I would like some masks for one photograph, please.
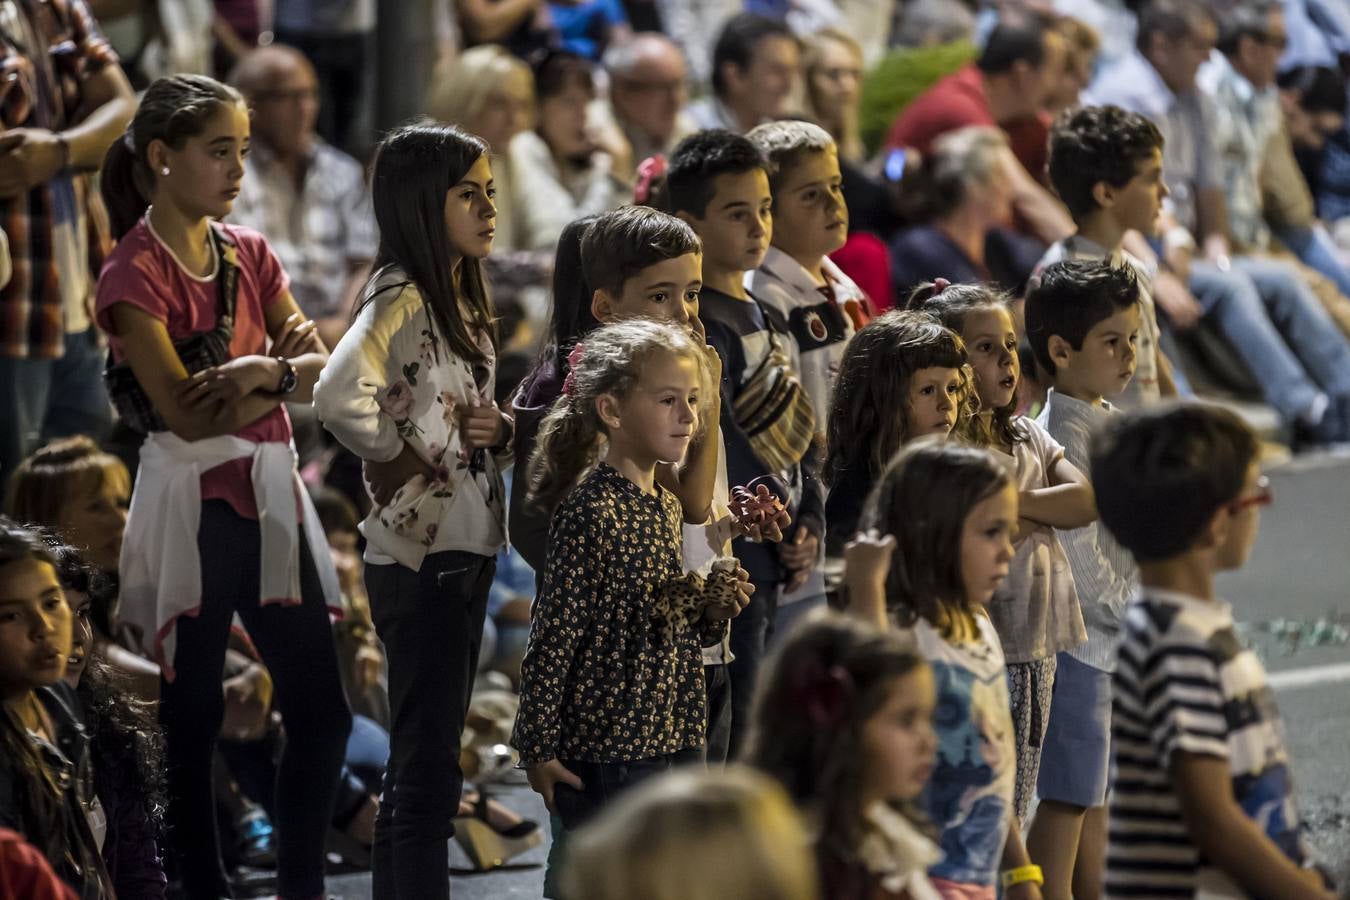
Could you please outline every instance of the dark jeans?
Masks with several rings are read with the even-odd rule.
[[[480,652],[487,598],[495,570],[495,558],[461,552],[445,552],[428,555],[417,573],[401,565],[366,565],[365,576],[375,628],[386,650],[391,711],[391,750],[376,827],[373,863],[373,897],[377,900],[446,900],[449,896],[448,849],[463,782],[459,761],[461,740]]]
[[[728,746],[728,758],[734,760],[739,758],[748,729],[757,674],[765,653],[766,645],[773,629],[781,583],[766,577],[766,567],[748,564],[762,548],[750,544],[742,551],[743,540],[737,540],[737,557],[750,574],[750,579],[755,588],[748,605],[732,622],[730,644],[734,659],[728,668],[731,691],[732,718]]]
[[[287,738],[278,763],[275,790],[279,896],[287,898],[313,897],[323,892],[324,845],[351,720],[342,689],[328,612],[315,566],[302,535],[300,546],[302,604],[260,604],[260,535],[258,522],[240,517],[222,500],[203,502],[198,539],[202,579],[201,608],[196,616],[186,615],[177,620],[176,678],[161,683],[160,720],[165,730],[169,796],[169,831],[188,898],[227,896],[217,832],[211,764],[224,713],[221,677],[232,618],[237,612],[271,675]]]
[[[727,762],[732,719],[731,684],[728,664],[704,666],[707,710],[706,747],[706,760],[709,765],[719,766]]]
[[[5,493],[9,476],[22,460],[51,439],[83,434],[101,442],[112,424],[112,408],[102,381],[105,354],[98,344],[97,330],[92,327],[86,331],[65,334],[63,357],[56,359],[23,359],[0,357],[0,500]]]
[[[564,766],[580,778],[585,789],[579,791],[564,783],[555,784],[554,799],[558,814],[567,832],[573,832],[584,825],[617,797],[634,786],[648,779],[665,773],[678,766],[701,763],[704,757],[702,747],[640,760],[605,763],[561,760]]]

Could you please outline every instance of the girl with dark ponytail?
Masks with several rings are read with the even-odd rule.
[[[318,518],[297,474],[285,402],[308,402],[328,353],[290,294],[287,276],[261,234],[216,221],[230,213],[249,146],[249,113],[236,91],[209,78],[182,74],[158,80],[147,90],[129,131],[105,156],[102,187],[119,240],[100,277],[95,316],[112,340],[106,381],[123,421],[146,433],[120,559],[123,619],[144,635],[144,651],[162,667],[160,718],[166,741],[169,833],[187,897],[218,897],[229,893],[216,832],[211,760],[224,715],[220,679],[232,619],[238,613],[272,677],[287,736],[276,786],[279,896],[309,899],[323,892],[324,843],[350,724],[327,614],[341,603],[336,574]]]

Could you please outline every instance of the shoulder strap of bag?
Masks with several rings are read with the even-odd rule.
[[[235,245],[222,228],[213,223],[210,232],[217,251],[218,267],[216,282],[219,302],[222,312],[220,321],[232,334],[237,300],[239,273]]]

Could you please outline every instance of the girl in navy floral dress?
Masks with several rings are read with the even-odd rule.
[[[623,789],[686,758],[701,758],[706,714],[701,651],[749,599],[748,577],[739,567],[716,570],[707,579],[682,573],[680,502],[654,479],[657,464],[680,459],[704,422],[701,413],[711,391],[704,353],[681,328],[640,319],[601,326],[574,352],[571,370],[560,397],[543,423],[530,474],[532,495],[543,508],[554,509],[544,580],[522,669],[521,699],[512,744],[519,751],[533,787],[571,832]],[[605,451],[597,465],[603,435]],[[574,489],[579,474],[590,471]]]

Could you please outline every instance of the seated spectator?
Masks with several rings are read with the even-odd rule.
[[[293,46],[303,53],[318,71],[319,107],[318,131],[328,143],[347,152],[361,154],[369,148],[368,140],[354,132],[357,127],[366,123],[371,92],[367,84],[376,61],[374,44],[377,0],[273,0],[273,24],[276,44]]]
[[[1262,394],[1294,430],[1296,443],[1318,444],[1350,440],[1350,345],[1296,270],[1281,262],[1232,253],[1227,235],[1228,209],[1213,123],[1217,116],[1209,98],[1196,88],[1196,73],[1216,43],[1216,26],[1211,13],[1198,0],[1152,0],[1140,15],[1137,52],[1099,74],[1090,93],[1092,103],[1117,105],[1152,118],[1164,137],[1164,176],[1171,192],[1164,209],[1164,261],[1170,273],[1189,286],[1190,293],[1177,296],[1160,289],[1161,278],[1154,281],[1154,295],[1172,325],[1184,329],[1209,315],[1257,380]]]
[[[609,100],[592,105],[597,125],[611,136],[605,142],[614,146],[626,141],[627,146],[615,154],[614,173],[623,179],[631,179],[635,166],[650,156],[670,153],[679,140],[698,129],[685,112],[687,71],[685,58],[678,46],[665,36],[657,33],[640,33],[626,43],[613,45],[606,50],[603,61],[609,80]]]
[[[1038,116],[1060,77],[1064,55],[1064,39],[1043,16],[1031,16],[998,24],[991,33],[977,61],[940,80],[904,109],[892,126],[885,142],[891,148],[913,148],[926,155],[940,135],[970,125],[997,126],[1007,129]],[[1026,165],[1009,151],[1001,159],[1014,189],[1014,206],[1031,232],[1048,244],[1072,232],[1072,223],[1062,207]]]
[[[917,285],[941,277],[953,283],[979,283],[995,281],[1008,290],[1015,289],[1026,275],[1018,276],[1016,269],[1001,253],[1002,243],[989,239],[992,230],[1011,221],[1013,190],[999,157],[1008,150],[1005,137],[997,128],[969,127],[940,136],[923,164],[918,191],[922,196],[916,218],[924,224],[904,230],[891,245],[891,261],[894,295],[903,301]]]
[[[487,44],[499,45],[510,53],[522,58],[556,44],[559,37],[549,14],[549,5],[543,0],[454,0],[454,7],[464,45],[470,47]]]
[[[551,253],[538,253],[527,243],[521,207],[530,201],[522,192],[508,151],[513,138],[535,126],[535,88],[532,69],[501,46],[485,45],[467,50],[438,72],[427,97],[427,113],[434,119],[463,127],[488,143],[492,156],[496,210],[494,252],[484,260],[496,303],[517,302],[531,321],[544,319],[547,303],[547,286],[551,269]]]
[[[975,18],[970,8],[960,0],[911,0],[899,10],[894,43],[898,46],[910,48],[926,47],[961,42],[973,42],[975,30]]]
[[[1318,214],[1328,219],[1335,218],[1334,213],[1350,214],[1350,197],[1346,198],[1339,210],[1324,210],[1321,198],[1323,153],[1327,143],[1341,133],[1346,123],[1347,80],[1338,69],[1322,66],[1299,66],[1281,72],[1277,79],[1285,127],[1292,142],[1298,163],[1307,184],[1316,199]]]
[[[229,220],[265,233],[291,279],[291,290],[304,313],[315,321],[325,346],[335,346],[350,322],[354,300],[365,280],[377,248],[374,221],[363,168],[357,161],[329,144],[315,132],[319,108],[319,88],[314,68],[300,51],[281,45],[270,45],[244,57],[231,79],[244,95],[252,114],[251,155]]]
[[[613,157],[596,147],[586,121],[587,108],[597,97],[592,64],[582,57],[566,51],[550,51],[536,64],[534,72],[538,104],[537,128],[517,134],[510,143],[510,162],[517,202],[516,240],[523,249],[552,253],[565,226],[576,218],[614,208],[626,200],[627,188],[612,175]]]
[[[548,3],[548,11],[553,24],[559,33],[561,48],[597,63],[608,46],[621,44],[631,39],[632,31],[623,3],[618,0],[557,0]]]
[[[1059,79],[1052,85],[1044,103],[1044,112],[1053,117],[1063,110],[1078,105],[1080,95],[1090,83],[1102,42],[1101,36],[1094,28],[1082,20],[1069,16],[1063,16],[1056,21],[1056,28],[1064,38],[1066,55]]]
[[[815,33],[804,38],[802,52],[802,70],[804,85],[805,112],[829,132],[836,142],[841,163],[863,163],[864,151],[858,122],[863,70],[863,53],[858,41],[845,32],[830,28]]]
[[[1311,203],[1306,185],[1300,185],[1296,170],[1280,180],[1286,192],[1292,191],[1305,200],[1306,213],[1296,221],[1288,221],[1291,198],[1285,198],[1285,219],[1276,230],[1267,219],[1261,179],[1271,176],[1270,167],[1277,160],[1290,160],[1289,138],[1283,127],[1276,77],[1279,56],[1287,42],[1283,12],[1268,0],[1246,0],[1220,15],[1219,51],[1200,71],[1196,81],[1218,110],[1214,131],[1228,211],[1230,237],[1240,251],[1265,255],[1273,250],[1272,237],[1277,237],[1307,266],[1331,282],[1332,305],[1346,302],[1333,294],[1350,294],[1350,273],[1338,258],[1329,236],[1311,221]]]
[[[748,12],[736,15],[724,24],[713,51],[711,79],[713,94],[694,103],[689,109],[690,116],[700,129],[723,128],[742,135],[761,123],[783,116],[795,90],[798,70],[798,43],[786,25],[778,20]]]

